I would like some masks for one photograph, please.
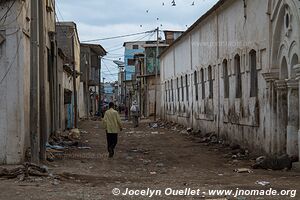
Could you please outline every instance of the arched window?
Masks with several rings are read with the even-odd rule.
[[[204,76],[204,72],[203,67],[200,71],[201,78],[201,82],[202,94],[202,99],[205,99],[205,85]]]
[[[184,101],[184,92],[183,81],[183,77],[181,75],[181,91],[182,97],[182,101]]]
[[[209,88],[209,98],[213,98],[213,81],[212,72],[212,68],[210,65],[208,68],[208,74]]]
[[[194,80],[195,92],[195,96],[197,102],[199,97],[198,94],[199,96],[198,88],[198,84],[197,71],[195,71],[194,74]]]
[[[292,67],[291,72],[291,78],[295,78],[296,77],[296,73],[294,67],[296,65],[299,63],[297,54],[294,54],[292,58],[291,65],[291,69]]]
[[[241,71],[241,66],[240,57],[238,54],[234,57],[234,61],[236,76],[236,98],[241,98],[242,96],[242,86]]]
[[[223,72],[224,88],[224,98],[229,98],[229,81],[228,68],[228,64],[226,58],[223,62]]]
[[[256,61],[257,63],[256,52],[255,50],[251,50],[249,54],[250,58],[250,72],[251,76],[250,89],[250,97],[255,97],[257,96],[258,88],[257,70]]]
[[[288,79],[288,69],[287,62],[285,57],[284,56],[281,62],[280,73],[280,79]]]
[[[188,80],[188,76],[186,73],[185,78],[186,92],[186,100],[189,101],[189,89]]]

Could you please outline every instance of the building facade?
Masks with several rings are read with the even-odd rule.
[[[161,87],[162,91],[161,100],[161,117],[167,120],[174,121],[197,130],[201,130],[202,134],[214,132],[221,138],[238,144],[253,151],[271,154],[281,154],[286,153],[292,156],[299,156],[299,142],[300,138],[299,125],[299,86],[300,24],[300,2],[295,0],[270,0],[262,1],[258,0],[244,1],[232,0],[226,1],[220,0],[215,6],[200,18],[181,36],[160,55],[161,65]]]
[[[93,116],[98,113],[99,95],[99,85],[101,77],[101,58],[106,55],[106,51],[101,45],[91,44],[81,44],[81,62],[80,66],[82,74],[80,80],[81,81],[80,86],[80,103],[79,107],[80,113],[80,118],[89,117],[90,115]]]
[[[125,42],[123,45],[125,49],[124,55],[125,69],[124,74],[125,72],[125,80],[128,81],[132,80],[132,76],[136,75],[135,74],[135,66],[134,55],[139,53],[143,53],[144,51],[143,45],[145,44],[145,41],[134,41],[130,42]]]
[[[40,1],[38,7],[38,22],[40,27],[39,32],[39,44],[38,59],[39,70],[38,74],[39,78],[38,85],[34,86],[31,85],[30,57],[31,57],[30,45],[31,31],[31,1],[0,1],[1,8],[0,13],[1,18],[0,33],[0,91],[1,95],[0,100],[0,127],[1,131],[0,136],[0,164],[13,164],[20,163],[24,161],[26,151],[30,145],[30,101],[31,93],[30,89],[33,87],[39,88],[39,114],[40,121],[38,121],[40,129],[38,135],[41,152],[44,151],[48,136],[55,131],[57,123],[51,116],[54,116],[57,111],[53,105],[50,99],[55,97],[54,82],[56,77],[54,72],[56,72],[55,42],[55,26],[54,1]]]
[[[69,129],[76,127],[80,115],[80,110],[79,108],[81,104],[80,93],[80,42],[76,24],[73,22],[57,22],[56,24],[57,44],[58,48],[64,53],[65,57],[64,64],[68,64],[67,65],[72,71],[68,73],[73,73],[72,83],[73,85],[72,89],[71,102],[67,104],[65,116],[67,116],[66,128]],[[64,97],[70,96],[70,91],[64,90]],[[73,83],[74,79],[74,73],[76,77],[75,84]],[[65,66],[64,70],[67,68]],[[64,77],[64,79],[66,78],[68,77]]]

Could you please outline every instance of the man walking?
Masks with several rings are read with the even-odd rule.
[[[131,114],[133,118],[133,122],[134,128],[138,127],[139,123],[138,118],[139,120],[139,107],[136,101],[134,100],[130,110],[131,112]]]
[[[103,120],[106,131],[107,137],[107,146],[109,154],[109,158],[112,158],[114,155],[114,150],[117,144],[118,140],[118,134],[121,130],[122,132],[122,126],[119,114],[114,108],[114,104],[115,103],[111,102],[109,104],[109,110],[106,111]]]

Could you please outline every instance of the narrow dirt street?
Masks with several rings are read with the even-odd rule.
[[[43,178],[39,177],[21,182],[16,179],[8,180],[0,180],[0,199],[14,199],[18,200],[35,199],[49,199],[53,200],[66,199],[97,199],[150,199],[148,196],[114,196],[111,191],[117,187],[122,194],[127,188],[135,190],[149,189],[165,190],[166,188],[179,189],[189,188],[194,189],[200,189],[202,193],[217,189],[257,189],[296,190],[300,191],[300,173],[292,171],[279,171],[255,170],[251,173],[236,173],[233,169],[242,168],[248,168],[252,165],[250,161],[242,160],[235,161],[231,158],[225,158],[230,148],[222,148],[216,145],[208,145],[183,132],[162,128],[149,128],[147,120],[138,128],[133,130],[131,123],[125,123],[125,129],[120,135],[115,157],[111,159],[107,158],[105,133],[99,121],[85,121],[80,123],[80,129],[85,131],[81,136],[81,140],[87,148],[66,150],[60,158],[48,164],[50,172],[54,175],[60,174],[60,178],[47,177]],[[169,196],[162,194],[162,196],[153,196],[152,199],[225,199],[224,196],[214,197],[201,194],[197,196]],[[247,197],[242,195],[238,199],[291,199],[290,197],[281,196],[263,197]],[[258,185],[255,181],[267,181],[271,184],[267,186]],[[299,194],[293,199],[300,199]],[[237,199],[232,197],[228,197],[227,199]]]

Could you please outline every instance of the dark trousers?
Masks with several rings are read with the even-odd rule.
[[[114,154],[114,150],[117,144],[118,140],[118,134],[112,133],[107,133],[107,144],[108,152],[113,155]]]

